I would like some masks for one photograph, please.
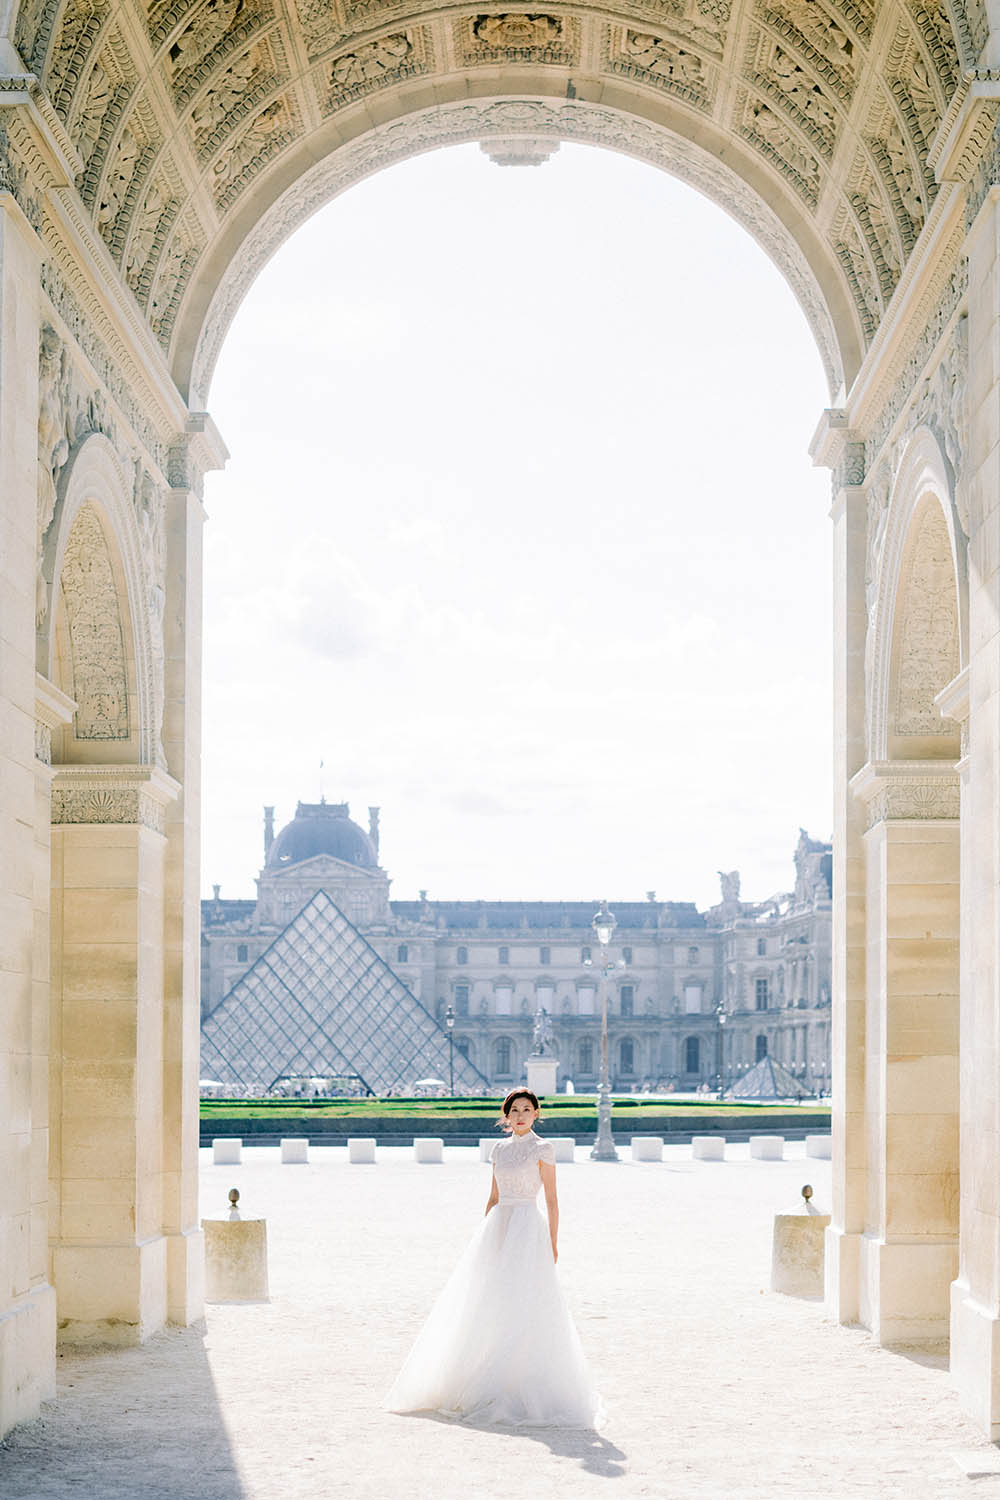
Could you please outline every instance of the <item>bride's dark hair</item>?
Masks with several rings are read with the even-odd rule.
[[[508,1093],[503,1101],[500,1115],[497,1121],[498,1128],[508,1128],[510,1110],[514,1102],[520,1098],[527,1099],[540,1117],[540,1107],[538,1098],[534,1092],[526,1088],[515,1088]]]

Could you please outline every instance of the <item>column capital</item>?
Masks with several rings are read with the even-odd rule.
[[[176,436],[170,448],[168,470],[168,480],[171,488],[194,491],[200,497],[205,473],[224,468],[230,454],[211,416],[206,412],[193,412],[188,415],[184,431]]]
[[[45,765],[51,765],[51,735],[53,730],[71,723],[76,709],[76,702],[41,674],[36,672],[35,705],[35,758]]]
[[[958,819],[960,811],[960,778],[955,765],[949,761],[916,760],[869,762],[851,778],[849,785],[854,796],[867,807],[867,830],[884,821],[953,821]]]
[[[73,765],[54,768],[51,817],[53,824],[134,824],[144,826],[162,834],[165,830],[165,807],[179,795],[181,785],[158,767],[129,765]]]

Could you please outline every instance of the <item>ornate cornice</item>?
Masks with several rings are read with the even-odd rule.
[[[40,673],[36,673],[35,712],[35,758],[46,765],[51,765],[51,736],[53,730],[71,723],[76,709],[76,702]]]
[[[950,821],[958,819],[960,810],[960,785],[958,772],[952,763],[944,761],[887,761],[867,763],[849,782],[851,791],[867,808],[866,828],[870,830],[880,823],[891,821]]]
[[[61,766],[54,769],[51,820],[54,825],[79,824],[141,825],[161,834],[165,832],[165,807],[180,793],[180,784],[155,766]]]

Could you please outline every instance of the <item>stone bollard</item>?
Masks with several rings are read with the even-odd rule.
[[[281,1164],[308,1164],[309,1158],[309,1142],[307,1138],[280,1138]]]
[[[414,1141],[414,1158],[419,1163],[441,1163],[443,1159],[443,1138],[417,1137]]]
[[[214,1138],[212,1142],[213,1154],[213,1163],[217,1165],[241,1165],[242,1138]]]
[[[348,1138],[348,1157],[349,1163],[362,1164],[374,1164],[376,1160],[376,1138]]]
[[[662,1161],[664,1143],[663,1138],[654,1136],[632,1136],[631,1141],[631,1157],[634,1162],[658,1162]]]
[[[784,1150],[784,1136],[759,1135],[750,1137],[750,1155],[752,1159],[765,1160],[783,1160]]]
[[[231,1210],[227,1219],[205,1219],[201,1220],[205,1238],[205,1301],[210,1302],[256,1302],[269,1301],[266,1223],[264,1219],[243,1219],[238,1211],[239,1192],[234,1187],[229,1194]]]
[[[830,1134],[807,1134],[805,1138],[806,1148],[806,1156],[812,1158],[830,1160],[832,1155],[832,1140]]]
[[[830,1221],[830,1215],[819,1212],[811,1202],[813,1188],[807,1184],[802,1189],[803,1202],[790,1212],[775,1215],[772,1248],[771,1289],[791,1296],[821,1298],[824,1291],[824,1232]]]
[[[692,1160],[719,1161],[725,1160],[726,1138],[722,1136],[692,1136]]]
[[[555,1152],[555,1159],[557,1163],[573,1163],[575,1159],[575,1139],[571,1137],[547,1137]]]

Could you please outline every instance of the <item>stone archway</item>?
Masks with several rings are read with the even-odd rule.
[[[132,953],[133,990],[120,996],[111,964],[91,954],[92,1000],[159,1019],[162,1052],[132,1050],[126,1107],[109,1150],[127,1163],[124,1179],[99,1155],[84,1200],[97,1236],[69,1270],[60,1238],[47,1265],[43,1242],[52,1210],[41,1178],[49,1120],[38,1089],[0,1121],[11,1196],[0,1208],[14,1239],[33,1225],[0,1314],[0,1431],[32,1412],[52,1381],[52,1266],[76,1323],[102,1325],[114,1316],[134,1337],[200,1310],[196,1189],[200,496],[203,474],[226,455],[204,410],[215,356],[233,310],[260,264],[306,215],[366,172],[449,141],[480,140],[500,161],[536,160],[561,139],[593,141],[656,163],[724,202],[778,262],[811,319],[836,403],[821,419],[813,452],[833,470],[837,680],[834,986],[835,1184],[829,1260],[831,1306],[845,1320],[862,1314],[884,1337],[940,1330],[944,1254],[931,1280],[881,1273],[897,1253],[890,1216],[869,1213],[868,1188],[897,1170],[881,1147],[891,1115],[888,1024],[899,996],[889,980],[890,902],[865,876],[873,837],[905,842],[887,824],[918,822],[934,926],[954,921],[956,882],[929,879],[937,803],[913,796],[919,780],[949,780],[949,846],[955,848],[954,756],[962,753],[961,1212],[958,1274],[952,1289],[952,1358],[965,1403],[992,1436],[1000,1430],[1000,1250],[995,1078],[1000,1059],[1000,963],[994,950],[1000,840],[1000,751],[990,717],[1000,694],[994,630],[1000,478],[996,425],[1000,288],[1000,37],[982,0],[622,0],[604,12],[557,2],[544,13],[428,6],[425,0],[156,0],[139,12],[111,0],[24,0],[9,11],[0,96],[0,476],[5,497],[0,572],[5,605],[1,806],[11,845],[3,892],[15,1020],[0,1045],[23,1071],[22,1036],[33,1033],[29,1074],[45,1067],[44,1029],[30,1026],[53,986],[35,924],[47,920],[48,782],[86,816],[55,836],[96,849],[99,805],[130,810],[116,825],[135,858],[121,900],[138,900],[141,862],[157,866],[152,951]],[[119,648],[104,655],[105,685],[75,667],[85,659],[91,592],[118,599]],[[131,1180],[128,1212],[144,1227],[142,1243],[101,1215],[111,1181]],[[88,754],[54,772],[74,714],[92,733]],[[124,1274],[110,1300],[94,1267],[117,1258]],[[938,610],[946,537],[955,578],[945,611]],[[100,772],[116,797],[103,803],[85,783]],[[98,764],[91,749],[101,736],[122,753]],[[964,730],[939,732],[933,700]],[[962,669],[944,684],[951,658],[952,620]],[[156,1082],[140,1102],[135,1069]],[[61,627],[51,595],[69,593]],[[914,1228],[930,1247],[930,1210]],[[865,1032],[871,1016],[886,1017],[885,1034]],[[865,807],[888,810],[866,832]],[[130,1168],[160,1152],[157,1171]]]

